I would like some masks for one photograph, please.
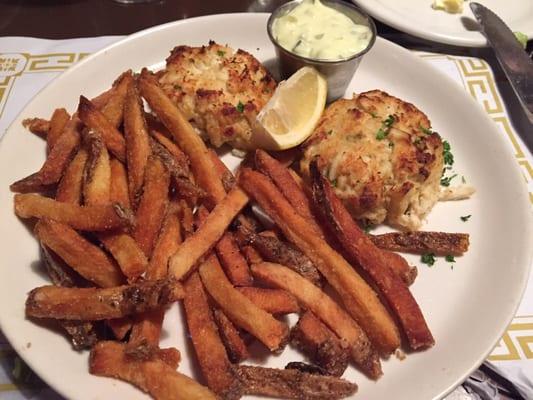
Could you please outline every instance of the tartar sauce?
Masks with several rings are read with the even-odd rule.
[[[357,24],[345,14],[323,4],[318,0],[305,0],[285,15],[278,18],[273,22],[272,33],[277,42],[284,48],[298,55],[315,59],[334,60],[347,58],[365,49],[370,41],[372,34],[370,28],[364,25]]]

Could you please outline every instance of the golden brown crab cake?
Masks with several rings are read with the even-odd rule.
[[[323,171],[334,187],[336,192],[355,218],[373,224],[385,222],[402,229],[415,230],[421,226],[423,219],[438,200],[443,163],[441,138],[437,133],[428,134],[430,126],[429,120],[421,118],[416,107],[384,93],[384,97],[372,99],[380,104],[385,104],[392,98],[397,106],[391,107],[377,107],[370,113],[359,108],[360,95],[350,99],[341,99],[331,104],[325,111],[311,138],[304,144],[305,148],[300,167],[304,176],[309,176],[309,162],[318,154],[324,160]],[[424,128],[425,132],[415,128],[420,121],[425,122]],[[395,113],[407,108],[411,112]],[[397,129],[398,124],[407,130]],[[394,114],[382,115],[382,111]]]
[[[195,47],[181,46],[174,48],[167,60],[166,68],[158,74],[160,85],[195,127],[205,134],[211,143],[218,148],[226,142],[237,148],[248,149],[254,147],[250,140],[256,121],[256,116],[272,95],[276,86],[276,82],[256,58],[242,50],[235,51],[231,48],[211,41],[208,46]]]

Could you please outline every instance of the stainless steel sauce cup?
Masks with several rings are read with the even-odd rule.
[[[327,102],[330,102],[343,96],[352,78],[364,55],[371,49],[375,42],[376,38],[376,28],[372,19],[365,13],[354,6],[341,0],[322,0],[323,4],[336,10],[346,15],[357,24],[364,25],[370,28],[372,36],[368,44],[365,49],[344,59],[332,60],[317,59],[300,56],[282,47],[277,41],[272,32],[273,24],[277,18],[286,14],[302,2],[302,0],[293,0],[277,8],[271,15],[267,24],[267,31],[270,39],[275,47],[279,63],[280,71],[282,79],[286,79],[295,72],[302,67],[307,66],[313,67],[317,70],[326,78],[328,86],[328,91]]]

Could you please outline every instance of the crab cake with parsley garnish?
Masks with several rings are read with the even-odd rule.
[[[319,154],[324,161],[323,172],[335,188],[336,193],[355,218],[369,224],[387,223],[403,230],[415,230],[420,227],[424,218],[439,199],[440,181],[443,169],[443,145],[440,136],[431,130],[430,122],[425,114],[413,105],[380,91],[376,90],[356,95],[351,99],[338,99],[326,109],[312,136],[304,145],[304,154],[300,164],[303,175],[308,177],[310,161]]]

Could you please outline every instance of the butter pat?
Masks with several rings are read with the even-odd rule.
[[[432,5],[432,8],[436,10],[443,10],[446,12],[454,14],[457,13],[461,13],[463,12],[464,0],[435,0]]]

